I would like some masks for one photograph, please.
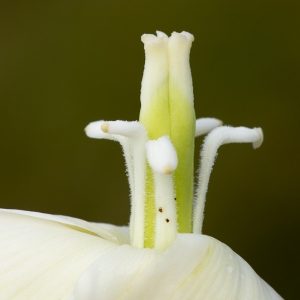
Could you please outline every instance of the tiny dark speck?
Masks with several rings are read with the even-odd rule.
[[[161,207],[157,210],[162,213],[163,211],[162,207]]]
[[[169,221],[169,219],[166,219],[167,224]]]

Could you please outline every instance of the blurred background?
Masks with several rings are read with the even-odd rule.
[[[82,130],[89,122],[102,119],[111,120],[138,120],[140,87],[144,63],[144,52],[140,37],[143,33],[189,31],[195,35],[191,56],[196,112],[197,117],[216,117],[233,126],[263,127],[266,142],[255,152],[249,144],[234,144],[221,147],[211,178],[207,199],[203,232],[224,242],[240,255],[272,286],[286,299],[297,299],[299,293],[296,288],[300,281],[299,237],[300,227],[299,175],[300,159],[299,121],[300,31],[300,2],[291,0],[213,1],[139,1],[135,0],[91,1],[1,1],[0,10],[0,207],[12,208],[68,215],[92,221],[125,225],[129,219],[129,193],[121,149],[119,145],[110,141],[88,139]],[[200,138],[196,144],[195,166],[197,165],[201,142]]]

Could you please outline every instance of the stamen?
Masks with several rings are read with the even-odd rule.
[[[116,137],[107,134],[102,131],[101,128],[104,123],[106,123],[105,121],[101,120],[102,121],[97,121],[89,123],[84,130],[85,130],[87,136],[91,138],[104,139],[116,140]]]
[[[215,118],[200,118],[196,120],[196,124],[195,137],[198,137],[202,135],[206,134],[215,128],[222,125],[223,123],[223,122]]]
[[[134,192],[134,182],[133,161],[131,147],[129,138],[119,135],[113,134],[109,134],[105,133],[104,129],[107,127],[104,125],[108,123],[104,121],[94,121],[96,122],[92,122],[86,126],[85,131],[88,137],[92,138],[103,139],[107,139],[115,141],[117,141],[121,144],[123,151],[123,153],[125,160],[127,172],[131,195],[131,197]]]
[[[106,133],[108,132],[108,122],[107,124],[106,122],[101,125],[101,130]]]
[[[201,234],[202,230],[203,221],[204,215],[204,209],[206,194],[207,192],[210,174],[217,154],[218,149],[221,145],[231,143],[253,143],[253,148],[258,148],[262,144],[263,138],[263,133],[261,128],[255,128],[251,129],[243,127],[239,127],[235,128],[222,126],[214,129],[208,135],[205,140],[201,153],[200,171],[199,174],[198,185],[196,193],[196,199],[194,207],[193,232]]]
[[[176,203],[174,200],[175,194],[173,181],[171,173],[177,168],[177,157],[176,152],[169,138],[165,136],[156,140],[147,142],[146,146],[148,162],[153,170],[154,177],[156,214],[155,239],[154,245],[156,249],[164,249],[168,246],[175,240],[177,233],[177,224]]]
[[[146,170],[146,163],[145,144],[147,140],[147,133],[143,125],[139,122],[115,121],[109,121],[102,125],[107,132],[108,133],[124,136],[130,139],[132,152],[133,161],[134,183],[134,191],[132,195],[132,209],[130,223],[131,245],[142,249],[144,245],[144,226],[140,226],[145,223],[145,192]]]
[[[169,137],[167,136],[163,136],[156,140],[152,140],[148,141],[146,145],[147,153],[147,158],[152,169],[156,172],[163,174],[169,174],[173,172],[177,167],[178,161],[176,151]]]
[[[132,151],[131,146],[132,148],[131,142],[129,138],[121,135],[113,134],[107,134],[108,128],[108,123],[105,121],[97,121],[95,122],[90,122],[85,129],[87,136],[91,138],[103,139],[107,139],[117,141],[121,144],[123,151],[123,155],[125,159],[128,180],[130,189],[131,201],[131,207],[133,206],[133,202],[135,191],[134,169]],[[131,216],[131,220],[136,218],[134,216],[134,211],[132,208]],[[131,225],[130,230],[130,235],[133,236],[133,228]]]
[[[162,173],[167,174],[171,174],[172,173],[172,169],[171,166],[168,165],[164,167],[164,172]]]

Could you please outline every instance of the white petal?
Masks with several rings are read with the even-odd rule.
[[[1,210],[0,215],[0,300],[18,299],[22,300],[26,299],[35,300],[47,299],[51,300],[64,299],[68,299],[72,291],[75,282],[91,263],[114,248],[118,247],[118,245],[99,237],[94,229],[94,234],[85,226],[78,225],[78,220],[71,218],[66,218],[54,215],[52,219],[43,214],[32,216],[36,213],[24,213]],[[93,228],[100,227],[95,224],[91,224]]]
[[[19,210],[7,209],[0,209],[0,213],[9,213],[19,215],[29,216],[34,217],[39,219],[43,219],[56,222],[61,223],[75,229],[76,230],[84,232],[104,238],[104,239],[117,244],[121,244],[125,240],[124,231],[118,227],[109,224],[93,223],[88,222],[83,220],[67,216],[58,215],[54,215],[36,212]],[[120,242],[116,236],[120,236],[120,240],[123,240]],[[114,231],[110,230],[114,227]]]
[[[129,226],[116,226],[111,224],[103,223],[88,223],[91,224],[96,227],[98,228],[94,228],[98,231],[101,227],[101,230],[107,230],[107,233],[108,231],[110,235],[114,237],[114,241],[116,239],[120,245],[126,244],[130,244]],[[111,240],[112,242],[112,239],[108,239]]]
[[[192,234],[179,234],[174,243],[163,251],[159,251],[147,249],[137,249],[124,245],[113,250],[90,266],[82,277],[77,281],[71,300],[95,300],[99,299],[112,300],[116,299],[129,300],[135,299],[152,300],[174,299],[181,300],[187,299],[240,300],[282,299],[268,284],[263,281],[243,259],[222,243],[208,236]]]
[[[107,300],[124,299],[148,299],[143,297],[131,298],[132,291],[138,289],[143,289],[143,285],[135,284],[135,280],[142,276],[145,269],[154,259],[158,254],[155,250],[149,249],[139,249],[125,245],[114,249],[111,253],[100,258],[92,264],[78,281],[75,286],[74,291],[70,299],[75,300],[96,300],[103,299]],[[125,297],[127,293],[128,298]]]

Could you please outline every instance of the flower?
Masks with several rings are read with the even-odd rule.
[[[105,138],[119,141],[123,148],[131,194],[131,215],[129,228],[105,224],[91,223],[70,217],[15,210],[0,210],[0,299],[70,299],[75,300],[106,299],[271,299],[282,299],[270,286],[261,279],[245,261],[227,246],[213,238],[202,234],[203,213],[209,178],[219,145],[230,143],[252,143],[254,148],[260,147],[264,136],[260,128],[231,127],[223,126],[219,120],[212,118],[194,119],[192,80],[189,64],[189,53],[194,37],[187,32],[173,33],[170,38],[160,31],[155,35],[143,35],[142,40],[145,46],[146,58],[141,94],[140,122],[112,121],[99,121],[90,123],[86,128],[87,136],[94,138]],[[199,177],[195,200],[193,200],[193,167],[194,137],[208,133],[201,154]]]

